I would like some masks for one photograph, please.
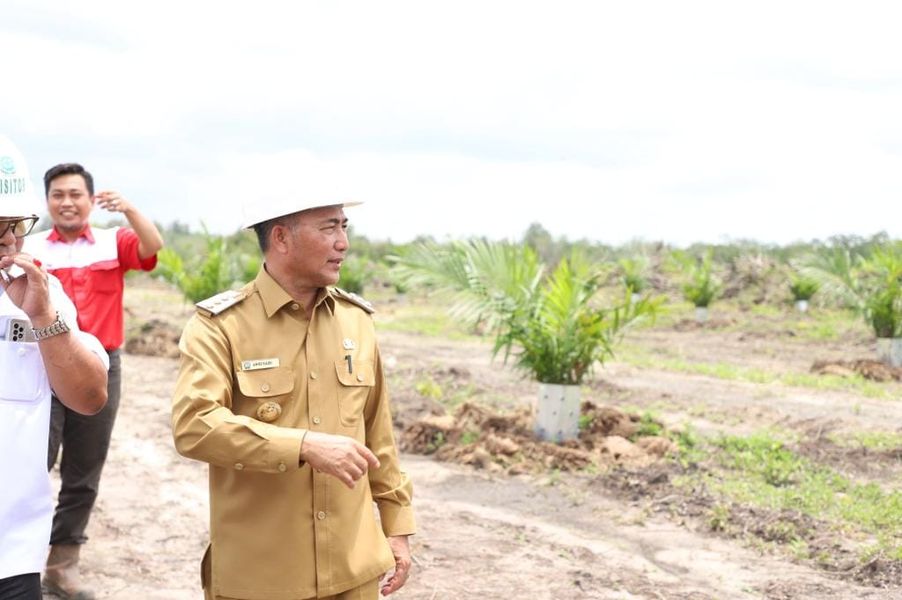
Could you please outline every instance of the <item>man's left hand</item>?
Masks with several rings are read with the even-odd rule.
[[[388,541],[392,551],[395,561],[395,570],[383,580],[381,591],[382,596],[387,596],[401,588],[406,582],[409,576],[411,565],[411,558],[408,537],[407,535],[388,537]]]
[[[108,190],[110,191],[100,191],[95,197],[98,205],[102,208],[111,212],[125,213],[132,209],[132,205],[116,191]]]

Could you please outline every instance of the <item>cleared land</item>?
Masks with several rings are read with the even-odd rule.
[[[809,373],[813,362],[873,358],[873,343],[864,327],[840,317],[760,309],[714,308],[710,325],[696,327],[679,307],[652,327],[630,333],[617,359],[598,371],[583,397],[597,406],[636,415],[634,422],[683,446],[675,458],[658,459],[646,453],[615,460],[597,439],[581,448],[593,461],[548,463],[547,454],[531,454],[516,430],[517,413],[532,402],[534,385],[491,358],[489,342],[459,331],[443,312],[419,299],[377,298],[381,345],[393,393],[399,440],[408,441],[415,424],[476,405],[510,424],[488,430],[477,420],[464,425],[458,438],[432,445],[429,455],[404,454],[404,464],[414,479],[420,533],[414,538],[415,572],[399,599],[482,598],[603,598],[696,599],[749,598],[888,599],[902,596],[899,547],[902,542],[902,429],[902,383]],[[199,561],[207,536],[206,466],[177,457],[169,434],[169,398],[178,363],[167,355],[189,310],[172,291],[138,280],[127,292],[131,335],[144,328],[142,350],[156,355],[126,354],[124,399],[85,558],[87,576],[104,598],[199,599]],[[490,452],[499,437],[518,445],[519,455]]]

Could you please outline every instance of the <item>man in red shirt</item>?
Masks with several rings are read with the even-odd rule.
[[[100,476],[107,454],[120,398],[120,348],[124,340],[123,311],[124,274],[130,269],[151,270],[156,266],[156,254],[163,246],[163,240],[155,225],[116,191],[101,191],[95,195],[92,175],[79,164],[67,163],[51,167],[44,176],[48,212],[53,223],[53,229],[31,236],[27,242],[28,252],[42,260],[47,269],[60,280],[66,293],[77,307],[79,328],[96,336],[109,354],[108,402],[101,412],[93,416],[80,415],[53,399],[48,460],[48,469],[55,464],[61,442],[63,450],[60,467],[61,487],[53,522],[50,553],[44,579],[45,588],[65,599],[88,600],[95,596],[81,584],[78,571],[79,548],[86,542],[85,530],[98,492]],[[94,205],[125,216],[131,228],[92,228],[88,223]]]

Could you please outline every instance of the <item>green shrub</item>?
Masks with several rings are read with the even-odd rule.
[[[368,266],[364,260],[353,257],[348,257],[342,264],[339,281],[337,285],[346,291],[357,294],[362,295],[364,290],[366,280],[368,277]]]
[[[418,394],[424,397],[428,397],[439,401],[443,395],[442,387],[430,377],[427,378],[416,383],[415,389]]]
[[[665,431],[663,426],[651,413],[646,411],[641,415],[637,431],[633,438],[649,436],[659,436],[664,435]]]

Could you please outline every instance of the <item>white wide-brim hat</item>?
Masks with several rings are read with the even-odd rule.
[[[362,201],[351,201],[343,199],[330,199],[319,196],[317,198],[308,200],[296,198],[261,199],[255,202],[251,201],[243,203],[242,208],[243,215],[242,228],[247,229],[269,220],[311,209],[332,206],[348,207],[362,204]]]
[[[38,216],[38,201],[30,176],[27,164],[17,146],[4,135],[0,134],[0,218],[21,218]]]

